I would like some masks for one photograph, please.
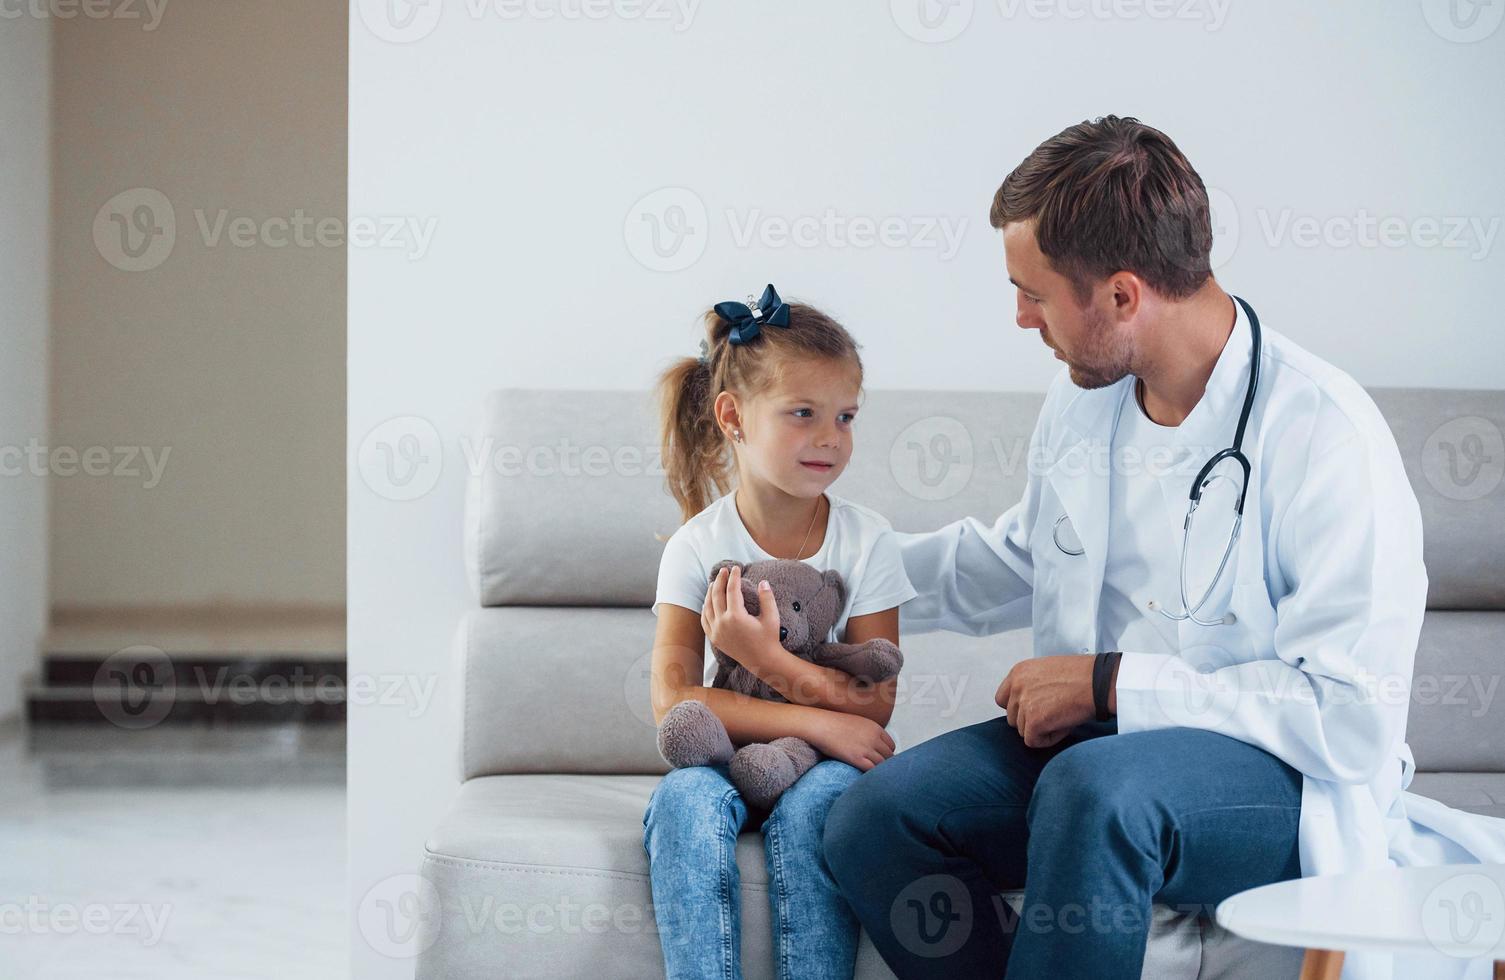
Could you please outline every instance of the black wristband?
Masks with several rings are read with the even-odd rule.
[[[1108,720],[1111,716],[1108,709],[1108,698],[1115,670],[1122,654],[1117,651],[1097,653],[1093,667],[1092,686],[1096,720],[1100,722]]]

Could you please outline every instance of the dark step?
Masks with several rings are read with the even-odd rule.
[[[343,723],[347,717],[344,686],[290,687],[272,691],[235,690],[228,687],[205,692],[189,687],[172,687],[165,685],[135,684],[126,689],[84,686],[33,688],[27,692],[27,717],[33,723],[103,724],[136,731],[161,725],[204,724],[213,725],[299,723],[311,724]]]
[[[271,657],[248,655],[240,657],[187,653],[166,654],[142,648],[141,654],[120,653],[91,655],[81,654],[50,654],[44,658],[43,682],[49,686],[93,686],[103,669],[110,668],[129,671],[138,669],[138,664],[147,662],[158,679],[164,679],[169,673],[179,686],[207,687],[217,683],[258,684],[277,677],[289,682],[330,683],[345,684],[347,664],[343,658]]]
[[[168,654],[151,646],[137,646],[106,654],[50,654],[44,659],[43,684],[27,691],[27,718],[34,723],[102,724],[138,731],[160,725],[209,724],[343,723],[346,717],[346,665],[343,658],[328,655],[292,656],[287,654],[230,656],[187,653]]]

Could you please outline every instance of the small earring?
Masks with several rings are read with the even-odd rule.
[[[739,444],[742,440],[742,433],[740,429],[734,429],[734,436],[736,440]]]

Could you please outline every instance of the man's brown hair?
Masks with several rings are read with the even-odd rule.
[[[1037,244],[1054,268],[1072,282],[1079,302],[1087,302],[1093,281],[1125,269],[1138,275],[1158,293],[1177,300],[1191,295],[1212,276],[1209,262],[1212,234],[1208,197],[1201,179],[1169,136],[1130,117],[1108,116],[1074,125],[1042,143],[1004,179],[993,200],[989,223],[1000,230],[1007,223],[1035,219]]]

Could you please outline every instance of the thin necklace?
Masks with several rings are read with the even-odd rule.
[[[818,497],[807,532],[798,549],[795,560],[801,560],[800,556],[813,528],[814,523],[820,509],[821,497]]]
[[[801,560],[800,556],[813,528],[815,521],[820,509],[821,498],[818,497],[812,516],[811,521],[805,536],[800,545],[794,560]],[[735,494],[734,496],[734,508],[735,506]]]

